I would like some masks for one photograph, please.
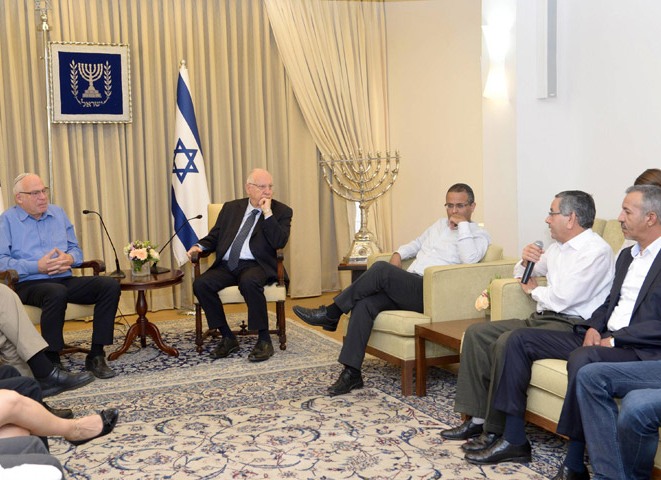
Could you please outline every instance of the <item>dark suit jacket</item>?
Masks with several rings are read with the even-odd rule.
[[[265,220],[260,214],[249,241],[250,249],[256,260],[268,275],[270,280],[277,278],[277,262],[276,253],[277,249],[285,247],[289,237],[291,221],[293,214],[292,208],[273,199],[271,203],[272,216]],[[217,267],[224,255],[230,247],[240,227],[249,201],[248,197],[224,203],[216,222],[209,234],[198,242],[206,250],[214,250],[217,258],[211,268]]]
[[[574,327],[577,332],[584,333],[590,327],[594,328],[601,333],[603,337],[614,336],[616,347],[633,349],[641,360],[661,359],[661,254],[657,255],[646,277],[636,300],[629,326],[613,332],[608,332],[607,325],[609,319],[620,298],[621,288],[632,260],[631,247],[622,251],[617,260],[615,276],[610,292],[604,303],[595,311],[587,322]]]

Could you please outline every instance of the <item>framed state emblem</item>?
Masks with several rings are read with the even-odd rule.
[[[130,60],[128,44],[102,44],[67,42],[49,42],[50,75],[50,91],[53,123],[128,123],[132,122],[130,79]]]

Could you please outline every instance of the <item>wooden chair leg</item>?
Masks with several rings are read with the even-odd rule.
[[[279,301],[281,302],[276,302],[276,314],[278,334],[279,335],[280,349],[282,350],[286,350],[286,339],[287,341],[286,332],[286,327],[285,306],[284,301]]]
[[[409,361],[404,361],[401,367],[401,385],[402,395],[409,396],[413,394],[413,372],[415,365],[415,360],[407,360]]]
[[[195,303],[195,337],[196,351],[201,355],[203,342],[202,329],[202,314],[200,305],[197,303]]]

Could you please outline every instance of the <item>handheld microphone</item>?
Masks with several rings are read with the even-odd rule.
[[[113,242],[106,227],[102,217],[100,213],[95,211],[85,209],[81,212],[86,215],[92,213],[98,215],[104,230],[110,242],[113,249],[115,260],[116,270],[107,275],[114,278],[125,278],[126,276],[124,272],[120,268],[117,253]]]
[[[533,262],[529,261],[524,271],[523,275],[521,279],[521,283],[526,284],[527,284],[530,278],[535,265],[535,262]],[[541,249],[544,245],[542,241],[539,240],[533,243]]]
[[[201,213],[196,216],[192,217],[186,219],[170,238],[161,248],[158,252],[159,256],[161,252],[165,249],[177,235],[191,220],[196,219],[200,219],[204,217]],[[166,268],[153,264],[150,269],[150,274],[156,274],[165,273],[170,271],[170,269]]]

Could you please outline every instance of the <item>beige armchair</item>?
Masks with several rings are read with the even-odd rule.
[[[485,314],[475,311],[474,301],[493,278],[511,276],[515,260],[503,259],[503,251],[501,247],[490,245],[482,261],[476,264],[451,265],[430,267],[425,270],[423,282],[424,312],[419,313],[408,311],[385,311],[380,313],[375,320],[372,332],[368,343],[367,352],[401,368],[401,386],[403,395],[411,395],[413,391],[413,372],[415,364],[415,348],[414,333],[415,325],[480,317]],[[428,342],[426,346],[427,365],[437,365],[457,362],[459,358],[456,351]],[[368,266],[377,261],[388,261],[391,253],[374,255],[368,259]]]
[[[280,248],[277,252],[277,271],[278,281],[263,288],[267,303],[275,302],[276,306],[276,328],[269,331],[278,335],[281,350],[286,350],[286,325],[285,310],[286,290],[283,252]],[[202,309],[196,301],[195,306],[195,340],[197,353],[201,353],[204,339],[210,336],[215,337],[219,336],[219,332],[215,329],[206,330],[203,334],[202,319]],[[222,289],[219,293],[222,304],[244,304],[245,301],[239,290],[238,285]],[[216,254],[208,252],[195,253],[191,255],[191,261],[195,279],[202,273],[201,266],[201,260],[206,257],[209,265],[213,263]],[[223,204],[208,204],[208,224],[209,230],[214,226]],[[242,321],[238,331],[233,332],[238,335],[244,335],[257,333],[248,330],[246,322]]]
[[[65,321],[72,320],[77,320],[93,316],[94,310],[94,305],[68,303],[65,313]],[[80,266],[73,268],[77,270],[92,269],[94,275],[98,275],[106,270],[105,263],[101,260],[94,260],[84,261]],[[0,271],[0,282],[4,283],[13,289],[19,278],[18,273],[14,270],[8,270],[4,271]],[[42,311],[41,308],[28,305],[24,305],[25,310],[29,318],[34,325],[39,325]],[[65,348],[60,352],[65,354],[78,352],[89,353],[89,350],[81,347],[73,347],[65,345]]]

